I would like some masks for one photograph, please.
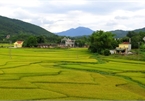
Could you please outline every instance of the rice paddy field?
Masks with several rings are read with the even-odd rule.
[[[7,47],[9,47],[13,45],[9,43],[8,43],[0,43],[0,48]]]
[[[145,62],[141,61],[122,59],[110,57],[100,57],[94,56],[85,48],[60,49],[29,49],[25,48],[19,49],[0,48],[0,100],[60,100],[118,100],[145,100]]]

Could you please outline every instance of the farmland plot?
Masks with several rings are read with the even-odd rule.
[[[52,99],[59,100],[77,100],[86,99],[109,100],[145,100],[145,63],[141,61],[133,61],[122,59],[114,59],[106,57],[104,58],[105,62],[100,62],[100,60],[93,58],[91,54],[85,49],[78,49],[80,48],[74,49],[11,49],[11,58],[7,48],[1,48],[0,51],[0,100],[48,100]]]

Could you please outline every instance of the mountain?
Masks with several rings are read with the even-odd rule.
[[[128,31],[119,30],[115,30],[113,31],[108,31],[111,32],[111,33],[116,35],[114,36],[117,38],[125,37],[127,35]]]
[[[54,34],[40,27],[33,24],[27,23],[19,20],[7,18],[7,17],[0,16],[0,36],[5,36],[9,34],[10,35],[16,35],[22,33],[36,35],[43,35],[50,36],[54,36]]]
[[[62,32],[56,33],[57,35],[62,36],[67,36],[74,37],[78,36],[91,35],[94,31],[89,28],[83,27],[76,27],[78,28],[73,29],[75,28],[72,28],[68,30]],[[116,39],[117,38],[120,38],[126,36],[126,33],[127,35],[128,31],[119,30],[116,30],[112,31],[108,31],[111,32],[114,34],[115,34]]]
[[[68,30],[61,32],[57,33],[57,35],[64,36],[69,36],[73,37],[87,35],[91,35],[94,31],[88,28],[84,27],[76,27],[78,28],[73,29],[75,28],[72,28]],[[122,37],[127,36],[125,35],[129,32],[127,31],[119,30],[116,30],[112,31],[108,31],[111,32],[116,35],[114,36],[118,38]]]
[[[143,28],[134,30],[134,32],[141,32],[139,31],[145,32],[145,27]]]
[[[68,30],[62,32],[56,33],[57,35],[64,36],[71,36],[72,37],[77,36],[90,35],[94,32],[94,31],[88,28],[84,27],[76,27],[78,28],[73,29],[75,28],[72,28]]]
[[[77,27],[79,28],[74,28],[76,29],[72,28],[71,29],[61,32],[55,34],[62,36],[67,36],[74,37],[78,36],[91,35],[94,31],[88,28],[84,27]],[[140,31],[145,32],[145,28],[139,28],[141,29],[129,30],[128,31],[122,30],[118,30],[108,31],[114,34],[116,38],[121,38],[126,36],[129,31],[140,32]]]
[[[127,31],[121,30],[109,31],[116,35],[115,37],[118,38],[125,37],[129,31],[133,31],[138,33],[142,31],[143,32],[145,32],[145,28],[139,28],[141,29],[129,30]]]

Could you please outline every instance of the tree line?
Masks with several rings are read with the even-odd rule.
[[[145,48],[144,44],[144,40],[143,39],[145,36],[145,32],[139,31],[141,32],[129,31],[126,36],[127,37],[119,38],[120,39],[114,38],[114,34],[113,34],[110,32],[105,32],[101,30],[99,31],[93,32],[93,33],[90,37],[90,41],[89,50],[94,53],[104,54],[109,55],[109,50],[111,49],[115,49],[118,45],[119,44],[123,42],[127,42],[131,41],[132,49],[141,48]]]
[[[144,45],[144,41],[143,39],[145,36],[145,32],[139,31],[141,32],[129,31],[125,37],[121,38],[115,38],[115,35],[110,32],[105,32],[101,30],[91,33],[93,34],[89,36],[73,37],[68,37],[70,38],[74,40],[75,40],[75,46],[80,47],[84,47],[84,46],[88,47],[89,51],[94,52],[92,53],[97,53],[102,54],[107,53],[107,51],[111,49],[114,49],[119,46],[117,45],[123,42],[129,42],[130,38],[131,40],[131,44],[133,49],[134,49],[145,46]],[[24,41],[24,47],[38,47],[36,46],[40,43],[46,43],[51,44],[49,43],[59,44],[61,43],[61,39],[66,36],[64,36],[52,35],[54,36],[37,35],[21,33],[16,35],[16,34],[10,37],[10,39],[1,40],[1,42],[9,42],[11,40],[13,42],[20,40]],[[7,36],[2,36],[3,38]]]

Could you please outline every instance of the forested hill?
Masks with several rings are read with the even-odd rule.
[[[129,31],[120,30],[116,30],[114,31],[109,31],[114,34],[115,34],[116,39],[117,38],[121,38],[126,36],[128,32]]]
[[[116,30],[114,31],[109,31],[111,32],[116,35],[114,36],[117,38],[121,38],[126,36],[129,31],[120,30]],[[145,27],[143,28],[133,30],[129,30],[131,31],[139,33],[140,32],[145,32]]]
[[[14,35],[23,33],[24,34],[28,34],[39,35],[54,36],[54,34],[38,26],[28,23],[18,20],[14,19],[11,19],[6,17],[0,16],[0,36],[5,36],[9,34],[10,35]]]

